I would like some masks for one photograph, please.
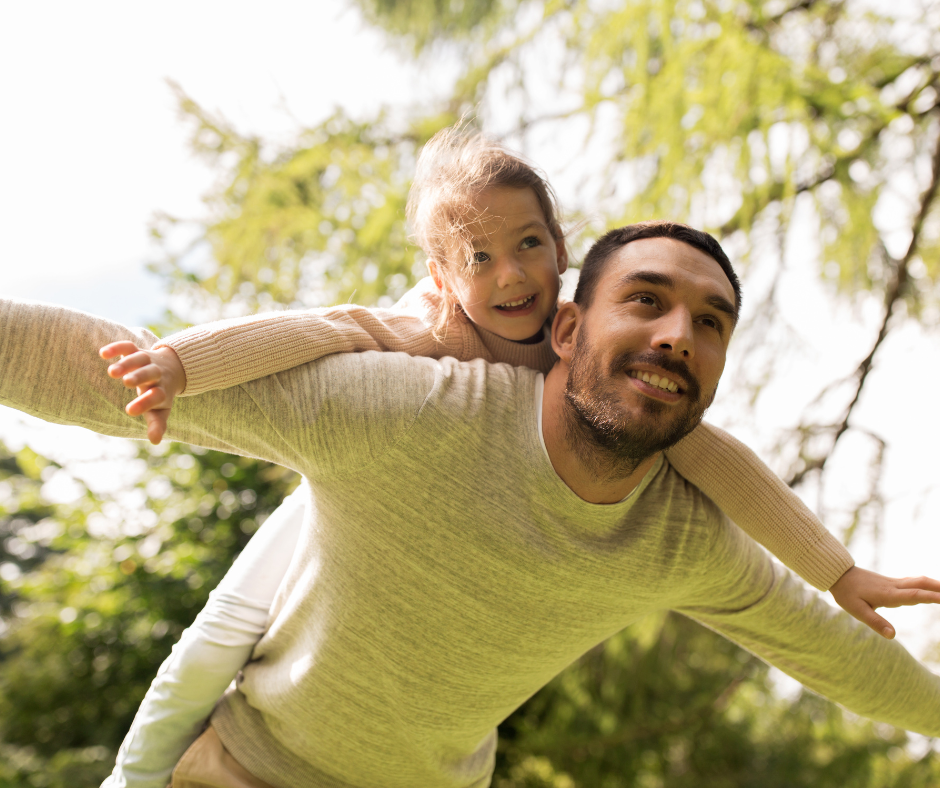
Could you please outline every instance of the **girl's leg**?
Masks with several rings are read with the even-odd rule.
[[[184,754],[172,773],[172,784],[167,788],[273,788],[269,785],[257,778],[240,765],[224,746],[216,733],[210,724]]]

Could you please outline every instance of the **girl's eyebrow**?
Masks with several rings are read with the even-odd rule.
[[[547,226],[542,222],[536,220],[532,220],[518,227],[513,228],[511,232],[518,233],[523,232],[532,228],[541,229],[539,230],[547,231]]]
[[[537,220],[532,220],[520,226],[511,228],[509,232],[512,234],[518,234],[533,228],[540,230],[544,232],[549,232],[547,225]],[[490,239],[489,235],[477,236],[472,237],[471,242],[474,248],[484,246]]]

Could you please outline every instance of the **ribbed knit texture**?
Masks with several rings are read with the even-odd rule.
[[[536,372],[499,365],[413,358],[400,354],[339,355],[243,385],[179,401],[171,427],[171,438],[252,455],[299,470],[311,481],[311,510],[274,606],[271,627],[256,649],[237,691],[227,696],[212,720],[224,744],[253,774],[279,788],[486,788],[495,758],[496,724],[579,655],[645,614],[671,608],[698,619],[854,711],[930,736],[940,735],[940,681],[894,642],[885,640],[801,587],[665,462],[658,462],[626,502],[596,506],[580,500],[555,474],[540,439],[535,407],[539,382]],[[0,301],[0,402],[56,422],[79,424],[107,434],[144,437],[144,424],[122,412],[131,394],[106,376],[96,348],[127,338],[149,347],[154,337],[62,308]]]
[[[274,313],[212,323],[174,334],[159,344],[174,348],[186,369],[188,395],[239,384],[338,352],[399,351],[412,355],[439,358],[450,356],[466,361],[476,358],[548,371],[556,360],[546,329],[543,341],[534,345],[513,342],[476,326],[460,313],[451,318],[443,338],[436,338],[434,330],[443,307],[440,295],[430,278],[424,279],[391,310],[375,310],[349,305],[322,310]],[[733,521],[816,588],[826,591],[855,563],[849,553],[808,508],[749,448],[718,427],[704,424],[666,453],[669,460],[681,474],[708,495]]]

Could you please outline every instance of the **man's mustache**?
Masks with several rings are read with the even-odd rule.
[[[645,352],[625,352],[614,358],[611,366],[613,371],[622,370],[632,365],[645,364],[656,366],[679,377],[682,382],[684,391],[690,398],[694,402],[698,400],[701,394],[701,386],[685,362],[654,351]]]

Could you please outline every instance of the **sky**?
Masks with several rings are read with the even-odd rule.
[[[417,65],[387,48],[382,39],[337,0],[304,1],[272,0],[262,4],[166,1],[158,5],[91,0],[81,3],[55,1],[0,4],[0,87],[5,121],[0,127],[4,175],[0,198],[0,249],[4,295],[60,303],[135,326],[157,320],[166,303],[160,282],[144,269],[154,250],[148,245],[147,224],[156,211],[198,217],[211,174],[191,155],[167,80],[173,80],[206,108],[222,113],[241,130],[275,140],[288,138],[298,126],[318,122],[339,105],[360,116],[382,103],[408,103],[444,92],[455,70],[448,62]],[[940,439],[940,427],[930,415],[930,393],[940,385],[940,377],[924,359],[936,356],[937,335],[912,327],[891,338],[879,357],[880,373],[873,378],[859,410],[858,422],[891,437],[885,539],[861,541],[852,548],[859,563],[895,575],[940,574],[937,520],[940,513],[935,487],[933,454]],[[709,418],[731,426],[775,468],[780,460],[767,453],[779,429],[793,422],[818,389],[815,383],[852,370],[871,340],[877,305],[840,306],[820,284],[806,249],[798,244],[782,285],[787,316],[803,348],[785,360],[787,375],[763,400],[754,419],[745,424],[719,399]],[[120,473],[108,458],[126,456],[126,445],[73,428],[51,428],[6,409],[0,409],[0,438],[13,447],[26,442],[49,456],[78,458],[97,473],[97,485],[117,484]],[[935,610],[888,611],[903,641],[917,654],[940,637],[940,618]],[[837,507],[857,489],[861,466],[845,455],[836,465],[826,500]],[[841,454],[863,453],[863,443],[848,441]]]
[[[211,183],[209,172],[189,151],[168,80],[173,80],[207,109],[221,112],[241,130],[277,141],[301,125],[320,121],[339,105],[360,116],[381,102],[406,103],[432,90],[431,77],[440,83],[442,72],[430,73],[386,49],[381,37],[335,0],[308,2],[276,0],[262,4],[170,1],[154,6],[101,0],[79,3],[56,1],[33,4],[7,3],[0,8],[0,91],[5,109],[0,135],[4,159],[4,187],[0,192],[0,237],[5,295],[64,303],[135,325],[157,318],[165,305],[159,282],[146,273],[144,265],[154,251],[148,242],[147,225],[156,210],[185,217],[200,215],[200,197]]]

